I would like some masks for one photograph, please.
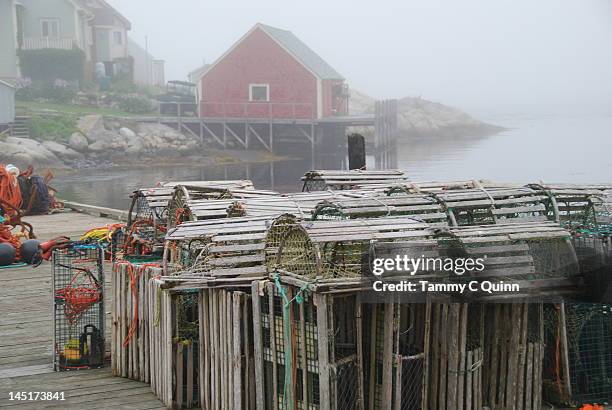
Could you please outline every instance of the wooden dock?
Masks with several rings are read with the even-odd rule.
[[[83,409],[115,408],[130,409],[160,409],[165,407],[153,394],[149,385],[142,383],[112,376],[110,366],[101,369],[59,373],[53,372],[52,361],[52,285],[51,264],[46,262],[37,268],[25,267],[0,270],[0,407],[20,408],[32,408],[51,407]],[[115,222],[117,220],[91,216],[74,212],[67,212],[57,214],[25,218],[34,226],[37,237],[44,241],[63,234],[75,239],[89,229]],[[9,392],[65,392],[65,401],[37,402],[9,401]],[[110,305],[113,296],[107,283],[106,289],[107,307],[107,351],[110,350]],[[106,280],[111,281],[110,265],[108,265]]]

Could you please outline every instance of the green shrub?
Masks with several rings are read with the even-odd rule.
[[[76,95],[78,87],[63,80],[58,79],[53,82],[36,82],[19,88],[16,93],[16,99],[22,101],[31,101],[42,100],[49,102],[63,104],[68,104],[72,102]]]
[[[136,114],[144,114],[149,113],[153,110],[152,104],[149,98],[144,97],[137,95],[125,95],[120,98],[119,104],[119,108],[123,111]]]
[[[68,141],[68,139],[73,133],[78,131],[76,124],[76,118],[71,115],[61,115],[47,116],[38,115],[30,117],[29,124],[28,123],[31,137],[40,140]]]
[[[58,79],[81,82],[84,76],[85,54],[80,48],[75,48],[71,50],[53,49],[29,50],[19,50],[20,65],[22,76],[30,78],[36,82],[52,83]]]

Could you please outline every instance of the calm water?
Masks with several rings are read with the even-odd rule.
[[[406,170],[414,181],[425,180],[487,179],[505,181],[612,182],[612,116],[600,116],[560,117],[556,116],[538,117],[519,116],[488,118],[489,122],[509,128],[509,130],[495,136],[454,139],[426,139],[412,140],[398,147],[397,167]],[[313,168],[311,158],[270,164],[242,164],[209,167],[155,168],[139,170],[101,170],[83,171],[73,175],[58,177],[52,184],[59,190],[61,198],[86,203],[124,209],[129,205],[129,194],[138,187],[154,186],[158,181],[181,180],[231,179],[251,179],[258,188],[288,192],[301,190],[300,178],[305,171]],[[340,155],[316,158],[315,168],[323,169],[342,168],[345,158]],[[368,158],[369,163],[374,163],[373,158]]]

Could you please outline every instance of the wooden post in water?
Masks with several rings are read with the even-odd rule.
[[[365,140],[363,135],[356,133],[348,135],[348,152],[349,170],[362,169],[366,169],[366,157]]]

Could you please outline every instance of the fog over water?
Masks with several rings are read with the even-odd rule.
[[[608,0],[382,0],[376,1],[346,0],[312,0],[305,2],[274,0],[176,0],[171,2],[155,0],[108,0],[132,21],[131,38],[144,45],[146,35],[154,57],[166,60],[167,79],[181,79],[205,61],[212,62],[256,23],[260,22],[291,30],[346,77],[352,87],[379,98],[417,96],[455,106],[478,116],[502,113],[612,113],[612,2]]]
[[[405,96],[418,96],[462,109],[481,120],[506,127],[507,131],[494,136],[419,139],[409,135],[400,136],[404,141],[397,150],[397,167],[406,170],[413,180],[450,180],[480,178],[521,182],[612,182],[612,17],[612,0],[381,0],[377,1],[319,0],[300,2],[273,0],[176,0],[172,2],[152,0],[107,0],[132,21],[131,37],[143,45],[147,35],[149,48],[155,57],[166,60],[166,79],[186,79],[187,73],[206,62],[212,63],[257,22],[291,30],[345,76],[351,87],[377,98],[399,98]],[[58,178],[55,182],[63,198],[119,208],[127,207],[129,191],[165,180],[251,178],[257,187],[285,191],[300,191],[299,177],[311,168],[341,168],[345,152],[311,163],[309,152],[305,159],[274,164],[238,165],[194,168],[177,167],[136,170],[90,170]]]

